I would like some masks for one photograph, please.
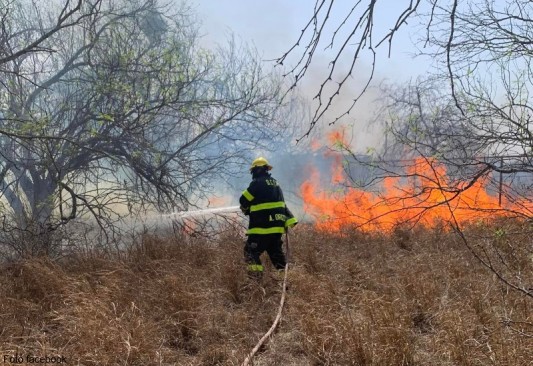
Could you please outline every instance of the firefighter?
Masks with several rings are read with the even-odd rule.
[[[250,276],[256,278],[260,278],[264,270],[263,266],[260,260],[260,255],[266,250],[274,267],[278,270],[284,270],[286,263],[286,259],[282,249],[282,235],[291,227],[297,224],[297,220],[286,206],[281,188],[269,172],[273,168],[264,157],[259,157],[252,162],[250,169],[252,180],[248,188],[244,190],[239,200],[241,210],[244,214],[249,216],[249,227],[247,231],[247,239],[244,249],[244,256],[247,263]]]

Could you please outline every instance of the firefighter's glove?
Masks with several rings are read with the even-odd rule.
[[[249,215],[250,211],[250,208],[248,207],[240,206],[240,208],[243,214],[245,215]]]
[[[296,219],[292,218],[288,220],[285,223],[285,228],[287,229],[292,228],[298,224],[298,221]]]

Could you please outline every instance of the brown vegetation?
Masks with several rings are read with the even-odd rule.
[[[291,236],[292,264],[289,274],[289,292],[282,322],[275,335],[254,359],[254,365],[530,365],[533,358],[533,303],[530,298],[508,289],[476,261],[456,236],[439,231],[398,231],[391,236],[352,232],[339,236],[318,232],[302,225]],[[2,266],[0,273],[0,357],[17,355],[63,355],[70,365],[239,365],[271,324],[276,314],[281,285],[269,266],[260,284],[248,281],[241,259],[243,238],[227,236],[214,242],[196,238],[185,240],[148,237],[119,258],[95,253],[53,261],[42,258],[34,258]]]

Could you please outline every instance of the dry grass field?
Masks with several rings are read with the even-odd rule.
[[[341,236],[318,232],[302,225],[290,236],[293,263],[289,272],[289,291],[282,321],[274,335],[253,361],[257,365],[533,365],[533,302],[531,298],[507,289],[495,276],[479,264],[456,236],[437,229],[386,235],[349,232]],[[65,357],[53,359],[69,365],[239,365],[274,320],[280,297],[281,283],[269,267],[260,283],[249,282],[241,259],[243,238],[226,236],[217,240],[145,237],[141,243],[118,256],[94,252],[53,261],[43,258],[33,258],[1,266],[0,278],[0,364],[15,364],[15,354],[24,365],[36,361],[29,356]]]

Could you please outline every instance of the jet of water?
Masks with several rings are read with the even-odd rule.
[[[230,212],[240,212],[240,206],[230,206],[228,207],[212,208],[190,211],[183,211],[175,212],[170,214],[162,215],[165,217],[184,218],[188,217],[201,216],[207,214],[215,213]]]

